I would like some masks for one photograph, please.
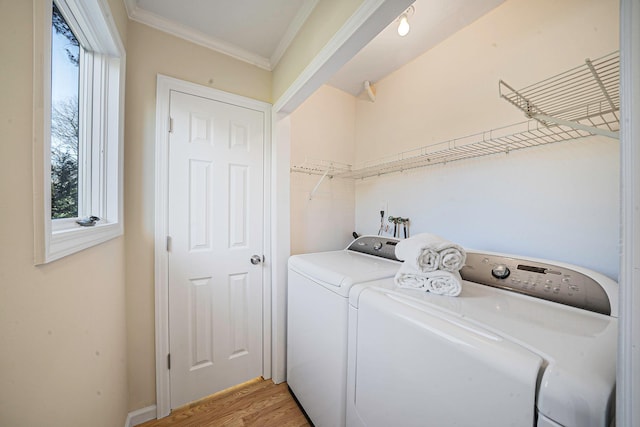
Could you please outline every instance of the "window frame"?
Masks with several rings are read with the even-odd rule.
[[[52,9],[53,0],[33,0],[34,10],[34,84],[33,149],[34,223],[34,261],[35,265],[44,264],[123,235],[123,182],[124,90],[126,53],[108,6],[105,0],[54,0],[80,42],[83,59],[80,72],[81,95],[78,108],[85,109],[85,114],[80,113],[81,151],[85,152],[79,155],[79,202],[78,211],[80,216],[96,215],[102,219],[93,227],[82,227],[74,221],[78,218],[51,219],[51,55]]]

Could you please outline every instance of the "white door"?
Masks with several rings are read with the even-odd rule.
[[[263,165],[265,116],[262,112],[172,90],[170,96],[170,113],[172,128],[169,139],[169,191],[168,226],[170,239],[169,258],[169,327],[171,408],[175,408],[213,393],[262,375],[262,263],[252,264],[252,256],[263,257]]]

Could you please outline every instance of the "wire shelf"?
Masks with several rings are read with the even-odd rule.
[[[320,159],[307,158],[303,163],[297,166],[292,166],[290,170],[294,172],[304,173],[314,175],[326,175],[330,178],[332,178],[336,175],[341,176],[350,172],[353,166],[348,164],[332,161]]]
[[[585,137],[591,135],[589,132],[562,125],[553,125],[547,126],[535,120],[528,121],[459,138],[428,145],[423,147],[370,161],[354,166],[335,162],[316,160],[309,160],[299,166],[292,167],[290,171],[318,175],[326,175],[330,177],[361,179],[451,162],[483,156],[501,153],[507,153],[517,150]]]
[[[514,89],[502,80],[499,83],[500,96],[524,112],[527,117],[535,119],[544,124],[561,123],[588,130],[592,133],[616,137],[619,130],[619,115],[620,103],[619,74],[620,67],[619,54],[617,51],[594,60],[586,59],[584,64],[550,78],[518,90]]]
[[[512,151],[596,135],[603,135],[614,138],[618,138],[620,100],[619,77],[619,53],[615,52],[593,61],[587,59],[583,65],[517,91],[503,81],[499,82],[500,96],[524,112],[531,120],[425,146],[354,166],[349,164],[325,160],[307,160],[301,165],[292,167],[291,172],[304,173],[322,176],[312,195],[325,177],[334,177],[360,179],[467,159]]]

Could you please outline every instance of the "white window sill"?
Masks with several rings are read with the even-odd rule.
[[[117,237],[123,234],[122,225],[117,223],[98,224],[90,227],[83,227],[76,224],[73,228],[69,228],[52,232],[48,250],[43,260],[39,260],[38,264],[47,263],[107,241]]]

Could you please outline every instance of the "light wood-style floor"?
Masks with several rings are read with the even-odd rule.
[[[310,426],[307,420],[288,390],[286,382],[276,385],[270,380],[264,380],[259,378],[215,394],[196,402],[174,410],[168,417],[143,423],[139,427],[207,427],[220,426],[243,427],[251,426],[270,427],[295,427]]]

